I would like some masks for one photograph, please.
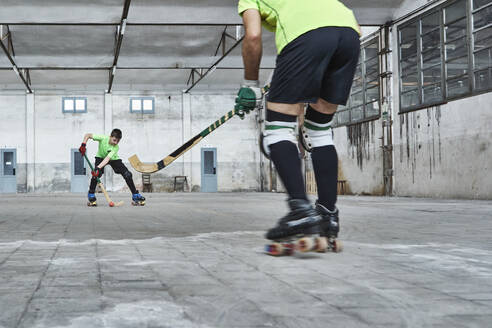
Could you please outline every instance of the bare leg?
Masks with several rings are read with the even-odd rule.
[[[319,98],[317,102],[313,104],[310,104],[311,107],[317,111],[324,114],[334,114],[336,111],[338,106],[339,105],[330,103],[320,98]]]
[[[294,116],[298,116],[303,113],[303,109],[304,105],[302,103],[296,104],[275,103],[271,102],[267,102],[267,109],[270,110],[284,114]]]

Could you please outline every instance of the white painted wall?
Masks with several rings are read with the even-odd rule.
[[[73,95],[51,95],[35,94],[34,98],[35,108],[35,117],[34,121],[35,127],[35,192],[47,192],[70,191],[70,175],[71,148],[78,148],[85,133],[103,131],[104,123],[104,94],[90,95],[78,94],[73,96],[87,96],[87,113],[62,113],[62,96],[71,96]],[[93,157],[98,148],[90,145],[88,155]]]
[[[347,192],[355,194],[364,194],[379,195],[383,194],[383,156],[381,147],[381,140],[382,132],[381,121],[377,120],[348,127],[342,127],[334,129],[334,141],[339,159],[339,180],[346,180],[346,186]]]
[[[25,125],[26,115],[26,99],[25,95],[22,94],[18,95],[0,95],[0,148],[17,148],[17,163],[26,164],[26,129]]]
[[[397,116],[394,135],[395,173],[395,194],[401,196],[439,197],[446,198],[492,199],[492,176],[490,172],[492,160],[492,113],[489,106],[492,101],[492,92],[471,98],[454,101],[444,105]]]
[[[26,149],[26,97],[24,92],[19,94],[0,95],[0,148],[12,148],[16,149],[17,161],[16,175],[18,184],[18,190],[22,192],[26,189],[25,184],[19,186],[19,182],[26,180],[26,158],[27,154]]]
[[[55,192],[65,192],[70,190],[70,149],[79,147],[85,133],[108,133],[113,128],[120,128],[123,132],[119,154],[128,167],[127,158],[136,153],[145,162],[155,162],[163,158],[229,111],[233,109],[235,96],[230,94],[203,94],[183,95],[179,93],[134,93],[130,94],[116,93],[112,95],[99,94],[71,94],[47,92],[27,96],[23,93],[17,94],[0,94],[0,147],[16,148],[18,156],[18,191]],[[247,190],[259,190],[259,164],[254,115],[248,115],[243,121],[234,117],[207,137],[188,154],[151,177],[155,191],[172,191],[174,175],[187,175],[191,187],[195,186],[198,191],[201,183],[200,160],[200,147],[217,147],[218,157],[218,191]],[[129,113],[129,96],[155,96],[155,114]],[[62,113],[62,96],[76,96],[87,97],[88,113]],[[109,174],[105,176],[107,186],[116,191],[128,191],[123,178]],[[88,141],[88,157],[94,158],[97,148],[97,142]],[[29,157],[34,176],[28,184],[26,158]],[[132,170],[137,188],[141,188],[141,174]],[[32,119],[26,121],[26,112],[28,108],[34,115]],[[33,104],[27,106],[29,96]],[[28,134],[26,126],[33,126]],[[27,141],[33,139],[33,145],[28,145]],[[31,151],[27,155],[27,147]]]
[[[219,185],[223,191],[259,190],[259,150],[257,141],[258,137],[255,120],[255,114],[251,113],[242,120],[238,117],[234,117],[223,126],[204,139],[200,145],[195,147],[191,152],[192,172],[192,180],[194,185],[200,185],[200,160],[201,155],[200,148],[205,147],[217,147],[217,168]],[[196,135],[220,117],[234,108],[235,95],[221,95],[206,94],[202,95],[192,95],[191,100],[191,126],[192,134]]]
[[[122,130],[123,134],[123,138],[120,143],[120,157],[126,162],[131,155],[137,154],[142,161],[149,162],[156,162],[162,159],[183,143],[182,139],[182,104],[181,95],[177,94],[160,94],[155,96],[155,114],[146,114],[130,113],[128,95],[113,95],[112,99],[113,117],[113,128],[118,128]],[[178,175],[183,175],[183,165],[181,161],[177,161],[166,168],[151,176],[151,180],[156,190],[169,190],[172,177]],[[121,177],[115,176],[113,180],[115,190],[128,190],[124,181]],[[141,174],[133,170],[135,185],[141,185]],[[130,96],[152,96],[152,94],[144,93],[139,94],[135,93]]]

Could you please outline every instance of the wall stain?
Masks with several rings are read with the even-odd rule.
[[[373,144],[373,151],[376,151],[374,143],[375,129],[375,121],[370,122],[361,123],[353,125],[347,127],[347,137],[349,141],[349,154],[353,158],[357,158],[357,163],[358,167],[362,170],[363,168],[364,160],[371,160],[371,144]]]
[[[405,113],[400,116],[400,145],[400,163],[403,163],[405,155],[407,164],[411,169],[412,173],[412,182],[415,183],[415,172],[417,168],[417,162],[420,156],[426,154],[421,152],[425,149],[428,153],[429,175],[429,179],[433,179],[432,178],[437,166],[441,163],[442,155],[442,145],[440,129],[441,117],[441,110],[440,106],[432,107],[426,109],[426,116],[423,115],[423,111]],[[424,130],[424,124],[426,124],[426,128]]]

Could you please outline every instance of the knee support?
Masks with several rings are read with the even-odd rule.
[[[311,152],[313,148],[331,145],[334,145],[333,138],[333,131],[331,125],[332,121],[323,124],[314,122],[306,118],[303,125],[299,129],[300,140],[302,145],[306,151]]]
[[[289,141],[293,143],[297,146],[297,139],[295,134],[297,123],[295,122],[273,121],[266,121],[265,130],[260,136],[260,149],[264,155],[268,158],[270,158],[270,146],[279,142],[284,141]]]

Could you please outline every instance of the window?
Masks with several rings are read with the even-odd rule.
[[[65,113],[83,113],[87,112],[87,98],[85,97],[63,97],[62,100],[62,112]]]
[[[133,113],[138,113],[153,114],[155,111],[155,98],[153,97],[131,97],[130,100],[130,112]]]
[[[451,100],[468,96],[492,89],[492,0],[455,0],[446,2],[440,6],[425,13],[398,28],[398,45],[400,84],[400,112],[405,112],[438,104]]]
[[[342,126],[379,118],[380,114],[380,87],[379,83],[380,73],[379,46],[379,38],[377,37],[362,44],[359,60],[353,82],[350,96],[346,106],[339,106],[334,121],[334,126]]]
[[[442,30],[441,27],[441,15],[439,11],[435,11],[423,17],[421,24],[421,31],[420,35],[421,49],[421,77],[422,93],[421,104],[428,104],[442,102],[444,95],[442,88],[442,80],[443,66],[441,42],[440,42]],[[420,95],[420,91],[417,85],[416,86],[417,94]],[[418,65],[415,65],[415,69],[417,70]],[[414,100],[417,100],[417,96]]]
[[[444,38],[446,77],[446,90],[448,98],[454,98],[469,93],[471,88],[469,77],[469,59],[468,54],[469,52],[467,38],[467,19],[466,10],[467,0],[459,0],[444,8],[443,12],[444,16]]]
[[[492,89],[492,0],[473,0],[472,14],[473,44],[473,70],[474,88],[478,91],[484,91]]]

